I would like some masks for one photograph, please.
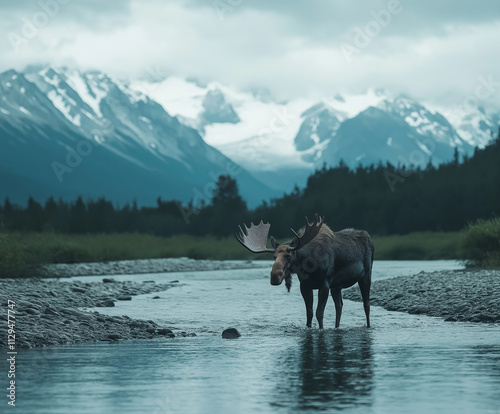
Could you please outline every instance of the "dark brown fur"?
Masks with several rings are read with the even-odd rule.
[[[369,315],[369,296],[374,250],[374,246],[368,233],[362,230],[346,229],[335,233],[324,223],[317,236],[301,249],[294,251],[288,251],[291,241],[280,245],[274,241],[275,255],[275,261],[271,273],[271,283],[275,285],[281,284],[284,279],[286,287],[290,290],[292,283],[292,274],[297,274],[299,278],[301,293],[305,301],[307,317],[307,326],[311,326],[313,314],[313,290],[318,290],[318,305],[316,311],[316,316],[320,328],[323,328],[323,319],[324,309],[330,292],[334,301],[336,310],[336,320],[335,327],[339,326],[343,303],[341,294],[341,290],[358,283],[362,294],[368,328],[370,326]],[[304,232],[304,227],[298,233],[300,237]]]

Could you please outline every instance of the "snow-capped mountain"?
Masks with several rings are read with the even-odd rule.
[[[295,183],[304,184],[306,178],[312,171],[311,164],[303,160],[300,153],[294,147],[293,140],[302,122],[301,113],[314,103],[309,100],[296,100],[289,102],[276,102],[265,95],[241,91],[216,82],[205,84],[171,76],[160,82],[132,82],[131,87],[145,93],[160,104],[170,113],[187,125],[195,127],[200,124],[200,120],[204,110],[203,105],[206,95],[216,90],[223,95],[225,103],[229,103],[240,120],[234,123],[212,123],[199,130],[205,141],[218,149],[227,156],[250,171],[258,178],[277,189],[286,190]]]
[[[189,125],[199,125],[203,115],[203,104],[208,96],[216,91],[226,105],[230,105],[239,120],[232,123],[212,123],[199,130],[206,141],[249,170],[252,174],[277,188],[290,190],[294,184],[303,185],[311,172],[322,165],[335,166],[342,160],[351,167],[389,162],[395,165],[414,165],[425,166],[430,161],[435,165],[452,159],[456,148],[462,155],[471,155],[475,147],[484,147],[498,130],[500,113],[490,113],[481,108],[471,110],[439,108],[421,103],[407,96],[393,94],[387,91],[373,89],[358,95],[336,95],[318,102],[303,100],[279,102],[242,92],[215,82],[204,84],[191,82],[175,77],[170,77],[161,82],[148,85],[149,95]]]
[[[220,173],[228,173],[237,179],[242,195],[252,205],[304,184],[311,173],[321,165],[335,166],[342,160],[351,167],[382,163],[425,166],[431,160],[435,165],[452,159],[456,148],[462,154],[470,155],[476,147],[484,147],[498,130],[500,113],[492,113],[480,108],[439,108],[385,90],[368,90],[365,94],[332,96],[319,102],[301,98],[281,103],[265,93],[245,92],[217,82],[206,83],[170,76],[160,82],[138,81],[120,81],[100,72],[83,72],[73,69],[31,67],[24,72],[8,71],[0,75],[0,175],[3,179],[0,196],[10,195],[13,200],[24,202],[29,194],[43,199],[50,195],[72,198],[81,195],[92,197],[102,196],[125,203],[135,197],[140,204],[153,204],[159,195],[164,199],[199,200],[210,195],[214,180]]]
[[[462,138],[442,114],[431,112],[419,103],[407,97],[396,96],[386,97],[375,106],[371,106],[364,110],[354,117],[344,120],[333,136],[328,146],[321,152],[321,156],[316,157],[316,162],[325,162],[329,164],[336,164],[343,160],[350,166],[376,164],[380,161],[406,165],[410,164],[424,166],[430,161],[436,165],[452,159],[456,148],[462,154],[471,154],[474,147]]]
[[[210,198],[217,175],[227,173],[237,179],[243,197],[253,205],[278,194],[205,142],[196,130],[187,126],[166,112],[162,106],[141,92],[130,88],[127,84],[99,72],[81,72],[77,70],[46,67],[28,69],[22,73],[11,70],[0,74],[0,176],[2,180],[0,197],[9,196],[13,201],[24,202],[31,195],[42,200],[49,196],[73,198],[78,195],[95,198],[101,196],[122,203],[136,199],[140,204],[153,205],[158,198],[200,202],[202,198]],[[203,115],[207,122],[214,122],[213,106],[227,110],[222,116],[235,118],[230,109],[216,93],[205,100]]]
[[[461,105],[457,105],[447,108],[428,105],[431,110],[441,113],[455,129],[461,138],[473,146],[483,148],[491,141],[492,133],[496,136],[498,131],[498,126],[500,123],[500,113],[486,111],[483,107],[479,106],[475,108],[470,108],[467,110]]]

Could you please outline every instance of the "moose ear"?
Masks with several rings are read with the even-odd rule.
[[[280,242],[279,244],[273,236],[271,236],[270,239],[271,244],[274,249],[275,249],[280,246]]]

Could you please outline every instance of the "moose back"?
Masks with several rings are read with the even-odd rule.
[[[239,225],[239,231],[236,235],[237,240],[245,247],[253,253],[273,253],[275,261],[272,267],[270,281],[272,285],[279,285],[285,280],[286,288],[290,290],[292,282],[292,274],[297,274],[300,282],[300,290],[305,303],[307,319],[306,326],[311,327],[313,315],[313,290],[318,290],[318,302],[316,310],[316,317],[320,329],[323,329],[323,319],[325,307],[330,292],[334,302],[336,313],[335,327],[339,328],[343,304],[341,290],[358,283],[362,296],[367,326],[370,327],[370,296],[371,278],[374,253],[374,247],[368,232],[361,230],[349,229],[333,232],[317,214],[311,224],[306,217],[306,225],[297,232],[292,229],[294,237],[291,241],[280,244],[272,236],[270,240],[272,248],[266,248],[270,224],[261,222],[257,225],[251,224],[249,229],[245,224],[243,229]]]

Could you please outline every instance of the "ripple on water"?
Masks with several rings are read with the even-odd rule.
[[[334,329],[334,308],[331,299],[327,305],[324,331],[306,328],[304,305],[296,283],[289,295],[284,289],[271,287],[260,269],[249,270],[179,274],[174,277],[185,284],[164,293],[162,302],[143,294],[113,308],[99,309],[110,314],[153,320],[158,323],[198,333],[198,337],[119,342],[113,345],[99,344],[54,348],[41,359],[38,351],[23,352],[19,357],[23,364],[23,409],[27,412],[59,414],[71,412],[88,413],[191,413],[275,412],[289,413],[329,411],[385,413],[494,412],[500,408],[500,326],[445,322],[441,319],[387,311],[378,307],[372,307],[372,328],[366,329],[364,313],[360,303],[345,301],[340,329]],[[222,340],[221,331],[229,327],[236,327],[243,335],[235,340]],[[172,275],[156,275],[157,283]]]

